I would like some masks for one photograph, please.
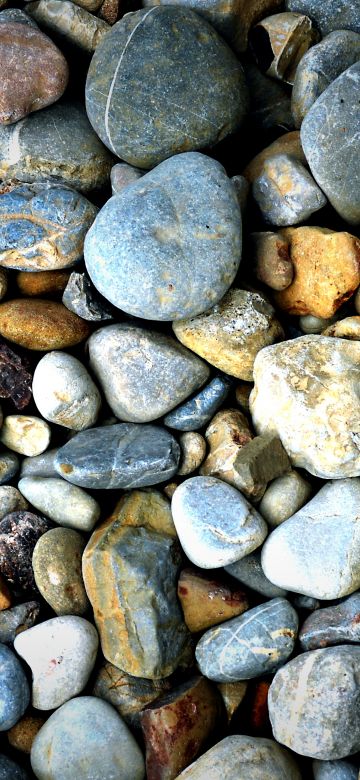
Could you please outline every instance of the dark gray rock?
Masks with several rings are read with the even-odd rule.
[[[343,643],[360,642],[360,594],[359,592],[352,595],[339,604],[321,609],[314,612],[306,619],[299,634],[299,639],[304,650],[311,650],[315,649]]]
[[[348,762],[342,760],[330,761],[326,761],[313,760],[312,765],[314,780],[358,780],[358,771],[356,767]]]
[[[164,424],[171,428],[183,431],[195,431],[206,425],[210,421],[227,397],[233,384],[233,378],[222,375],[214,377],[200,392],[168,414],[164,419]]]
[[[0,645],[0,667],[1,671],[0,680],[0,731],[6,731],[16,724],[25,712],[30,700],[30,692],[26,676],[19,660],[9,648],[4,645]]]
[[[201,672],[207,677],[218,682],[232,682],[249,679],[273,672],[285,663],[293,650],[298,628],[298,618],[296,612],[289,602],[282,598],[276,598],[247,611],[245,614],[225,622],[207,631],[198,642],[195,653]]]
[[[40,606],[38,602],[34,601],[29,601],[6,610],[0,611],[0,642],[6,644],[12,644],[20,631],[30,628],[35,624],[40,612]]]
[[[55,461],[55,466],[58,474],[74,484],[94,489],[126,489],[153,485],[168,480],[176,473],[180,458],[180,447],[173,437],[165,429],[151,425],[125,423],[82,431],[76,435],[58,451]]]
[[[295,225],[308,219],[312,214],[325,206],[327,202],[326,197],[316,184],[313,178],[302,163],[287,154],[279,154],[265,160],[261,174],[253,181],[252,194],[260,209],[265,222],[278,226]]]
[[[264,574],[261,564],[261,552],[256,551],[248,555],[232,564],[224,567],[229,574],[241,582],[257,592],[269,598],[286,597],[287,591],[273,584]]]
[[[32,567],[32,556],[35,545],[40,536],[53,527],[53,523],[49,520],[26,510],[19,510],[8,514],[0,522],[0,572],[12,587],[27,594],[32,591],[37,591]]]
[[[212,780],[251,780],[292,780],[301,780],[300,772],[291,754],[273,740],[264,738],[235,735],[227,737],[219,742],[179,775],[177,780],[204,780],[208,778]]]
[[[128,14],[115,24],[98,46],[91,62],[86,82],[86,108],[91,123],[105,145],[120,158],[134,166],[148,169],[174,154],[187,150],[203,148],[216,143],[238,128],[244,118],[247,108],[247,89],[241,65],[232,51],[208,22],[188,8],[157,6]]]
[[[358,163],[360,156],[360,118],[359,103],[360,81],[360,61],[342,73],[318,98],[306,115],[301,127],[301,143],[311,171],[316,181],[327,196],[331,204],[343,219],[352,224],[358,224],[360,220],[360,167]]]
[[[58,473],[55,467],[55,459],[59,448],[55,448],[33,457],[26,457],[22,460],[20,474],[20,478],[32,476],[41,477],[57,477]]]
[[[241,253],[241,215],[234,188],[223,167],[216,161],[197,152],[176,155],[165,161],[108,201],[101,210],[87,235],[85,243],[85,259],[88,272],[97,289],[114,305],[132,315],[151,320],[172,320],[193,316],[210,308],[221,299],[233,281],[239,265]]]
[[[19,469],[20,465],[18,457],[15,453],[4,450],[0,452],[0,485],[6,484],[15,476]]]
[[[13,761],[4,755],[0,754],[0,780],[29,780],[29,776],[27,772],[21,767]]]
[[[289,598],[291,602],[296,609],[305,609],[311,611],[318,609],[321,605],[321,602],[319,600],[309,596],[305,596],[301,594],[290,593]]]
[[[310,16],[313,20],[323,36],[335,30],[342,30],[346,29],[355,31],[360,33],[360,4],[359,0],[325,0],[286,0],[285,6],[288,11],[296,12]]]
[[[99,322],[113,319],[113,315],[111,310],[106,301],[101,299],[97,291],[93,286],[85,273],[72,272],[62,297],[62,302],[68,309],[87,321]]]
[[[247,63],[244,67],[246,81],[249,89],[250,100],[249,117],[249,121],[254,128],[262,132],[270,130],[274,128],[293,129],[294,123],[291,111],[291,101],[288,92],[282,83],[276,81],[272,78],[265,76],[253,63]]]

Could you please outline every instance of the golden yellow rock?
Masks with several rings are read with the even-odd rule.
[[[54,271],[47,271],[31,272],[21,271],[16,274],[16,283],[19,290],[24,296],[61,295],[66,286],[70,276],[70,272],[62,270]]]
[[[222,697],[226,710],[228,721],[229,722],[243,700],[247,691],[248,683],[245,681],[237,681],[239,682],[227,683],[216,683],[217,687]]]
[[[215,580],[197,570],[188,568],[181,571],[178,583],[178,596],[183,610],[185,622],[191,632],[199,632],[228,620],[241,614],[249,608],[249,604],[246,594],[241,590],[231,590],[227,584],[217,579]]]
[[[0,431],[0,441],[11,450],[20,454],[30,457],[39,455],[45,451],[50,443],[51,433],[50,425],[39,417],[22,415],[8,415],[4,420],[3,425]]]
[[[290,155],[300,162],[306,165],[306,159],[300,143],[300,131],[292,131],[281,136],[272,143],[253,158],[243,171],[242,175],[251,183],[262,174],[264,162],[269,158],[271,158],[278,154],[286,154]]]
[[[205,432],[205,437],[208,443],[210,450],[206,459],[199,470],[202,476],[210,476],[217,477],[230,484],[237,487],[236,473],[234,469],[234,464],[240,451],[253,437],[247,420],[243,413],[235,409],[224,409],[216,414]]]
[[[159,491],[143,489],[131,491],[122,496],[109,518],[104,524],[116,522],[122,526],[143,527],[161,533],[165,533],[177,538],[175,526],[172,517],[169,501]]]
[[[6,582],[0,574],[0,611],[10,608],[12,604],[12,597]]]
[[[352,340],[360,340],[360,316],[351,316],[338,321],[330,325],[322,331],[322,335]]]
[[[20,751],[30,755],[32,744],[38,732],[45,722],[45,718],[40,716],[26,715],[21,719],[7,732],[8,740],[11,746]]]
[[[15,299],[0,304],[0,334],[8,340],[26,348],[39,351],[61,349],[75,345],[86,339],[90,332],[90,328],[88,323],[59,303],[42,299],[23,298]]]

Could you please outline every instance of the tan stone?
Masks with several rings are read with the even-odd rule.
[[[31,15],[36,21],[47,29],[56,33],[63,35],[68,41],[90,53],[92,53],[110,28],[106,22],[96,17],[83,8],[75,4],[69,0],[37,0],[36,2],[32,2],[28,10]]]
[[[11,450],[20,454],[27,456],[34,456],[39,455],[45,451],[50,443],[51,431],[50,427],[45,421],[38,417],[22,415],[8,415],[4,420],[0,433],[0,441]]]
[[[306,159],[300,143],[300,131],[292,131],[282,135],[259,153],[248,163],[242,174],[250,183],[254,182],[263,172],[264,162],[269,158],[271,158],[278,154],[286,154],[290,155],[300,162],[306,165]]]
[[[332,317],[340,306],[352,296],[360,282],[360,241],[354,236],[346,232],[336,232],[325,228],[304,226],[297,228],[287,228],[281,231],[283,236],[289,239],[291,260],[294,267],[294,279],[291,285],[281,292],[275,293],[274,297],[278,306],[289,314],[300,315],[310,314],[317,317],[326,318]]]
[[[202,435],[196,432],[190,431],[181,434],[179,438],[182,454],[180,465],[177,474],[180,476],[188,475],[198,469],[203,461],[206,453],[206,443]]]
[[[254,271],[256,278],[274,290],[282,290],[287,288],[291,284],[294,274],[294,269],[291,260],[289,250],[289,241],[279,232],[277,233],[269,232],[260,232],[252,234],[254,257]]]
[[[350,316],[352,317],[347,317],[332,324],[327,327],[322,331],[322,335],[352,340],[360,340],[360,316]]]
[[[30,754],[33,742],[38,732],[45,722],[45,718],[40,716],[30,715],[26,715],[14,725],[7,733],[8,740],[11,746],[22,753]]]
[[[241,484],[240,490],[247,498],[255,500],[259,499],[264,493],[268,482],[282,475],[290,470],[290,462],[279,438],[272,433],[268,433],[254,438],[243,447],[238,454],[234,463],[234,475],[239,485]]]
[[[0,611],[6,610],[11,607],[12,603],[12,597],[10,591],[4,578],[0,574]]]
[[[165,533],[177,538],[175,526],[172,517],[169,501],[159,492],[155,490],[145,490],[133,490],[125,494],[118,502],[106,523],[112,523],[116,521],[120,526],[143,527],[161,533]]]
[[[205,437],[208,443],[210,451],[205,461],[198,472],[203,476],[211,476],[219,478],[235,487],[238,487],[234,465],[236,458],[240,451],[253,437],[249,427],[249,423],[243,413],[235,409],[223,409],[215,415],[205,433]]]
[[[196,570],[188,568],[181,571],[178,583],[178,596],[183,610],[185,623],[191,632],[198,632],[219,624],[243,613],[250,607],[246,594],[240,590],[233,590],[225,583],[218,579],[215,580]]]
[[[73,346],[84,340],[90,334],[90,328],[88,323],[59,303],[42,299],[22,298],[9,301],[0,304],[0,334],[12,342],[29,349],[43,351],[63,348]]]
[[[227,715],[228,723],[230,721],[243,700],[247,691],[248,685],[248,681],[237,681],[239,682],[227,683],[216,683],[217,687],[222,697]]]
[[[66,286],[71,272],[60,270],[58,271],[49,271],[29,272],[21,271],[16,274],[16,283],[19,290],[24,296],[58,295],[61,296]]]
[[[172,497],[179,483],[175,482],[171,482],[166,485],[163,489],[164,492],[167,497],[171,500]]]
[[[267,68],[263,67],[267,75],[293,85],[297,65],[303,56],[309,48],[319,37],[312,25],[311,19],[307,16],[298,13],[284,12],[265,17],[252,31],[252,47],[261,68],[267,53],[264,56],[265,40],[266,42],[266,52],[272,52],[273,57]]]

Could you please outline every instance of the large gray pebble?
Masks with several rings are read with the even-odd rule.
[[[16,724],[25,712],[30,700],[30,692],[27,680],[23,669],[20,662],[14,653],[6,646],[0,643],[0,731],[6,731]]]
[[[96,500],[80,488],[60,478],[46,478],[29,476],[22,478],[19,482],[19,489],[35,508],[60,525],[82,531],[91,531],[99,518],[100,514],[100,507]]]
[[[101,397],[98,390],[83,364],[75,357],[67,353],[59,351],[53,351],[46,354],[39,362],[34,373],[32,390],[35,403],[42,416],[49,421],[73,430],[82,430],[93,425],[96,421],[101,404]]]
[[[360,33],[360,4],[359,0],[322,0],[286,0],[286,10],[306,15],[312,18],[318,28],[323,36],[335,30],[341,30],[345,29],[354,31]]]
[[[343,760],[329,761],[321,761],[315,759],[312,763],[312,767],[314,776],[314,780],[358,780],[358,771],[356,767],[348,762]]]
[[[301,780],[300,773],[291,754],[274,741],[264,738],[234,735],[227,737],[219,742],[179,775],[177,780],[220,780],[286,780]]]
[[[30,457],[26,457],[22,460],[20,474],[21,478],[26,476],[51,477],[57,477],[58,475],[54,463],[59,448],[54,448],[43,453],[37,456]]]

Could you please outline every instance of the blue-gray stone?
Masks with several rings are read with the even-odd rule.
[[[9,609],[0,611],[0,643],[8,644],[12,644],[20,630],[24,630],[30,628],[35,624],[40,612],[40,604],[35,601],[29,601],[15,606]]]
[[[20,662],[13,652],[6,645],[0,644],[0,731],[7,731],[15,725],[24,713],[30,701],[30,691],[26,676]]]
[[[38,26],[36,22],[28,16],[28,14],[21,10],[17,8],[6,8],[0,12],[0,22],[12,22],[10,23],[17,22],[22,24],[26,24],[38,30]]]
[[[358,780],[358,769],[347,761],[342,760],[328,761],[313,760],[312,765],[314,780]]]
[[[59,449],[55,461],[56,470],[63,478],[76,485],[93,489],[126,489],[153,485],[168,480],[177,472],[180,458],[180,447],[172,435],[163,428],[152,425],[125,423],[89,429],[76,434],[69,442]]]
[[[18,458],[16,454],[12,452],[4,450],[0,452],[0,485],[6,484],[15,476],[19,469],[20,464]]]
[[[344,220],[355,225],[360,223],[360,107],[359,103],[360,85],[360,60],[343,72],[320,96],[307,113],[301,127],[301,143],[311,171],[316,181],[327,196],[333,207]]]
[[[257,130],[261,132],[267,131],[274,128],[289,129],[293,129],[294,125],[291,109],[291,101],[287,90],[282,83],[277,81],[265,75],[252,63],[248,63],[244,65],[245,77],[248,85],[250,97],[249,120],[250,124]]]
[[[311,650],[323,647],[345,643],[360,643],[360,591],[352,595],[338,604],[320,609],[310,614],[303,624],[299,633],[299,638],[301,645],[304,650]]]
[[[301,780],[302,776],[291,754],[273,740],[265,738],[239,735],[235,734],[224,738],[178,775],[177,780]]]
[[[100,42],[91,61],[86,84],[86,108],[91,123],[104,144],[120,158],[134,166],[148,169],[176,153],[203,148],[217,143],[239,127],[247,111],[247,90],[242,67],[232,51],[210,24],[188,8],[157,6],[125,15]]]
[[[21,767],[13,761],[6,756],[0,753],[0,780],[29,780],[29,776],[27,772]]]
[[[72,272],[62,297],[62,302],[68,309],[87,321],[99,322],[114,319],[113,314],[110,307],[105,300],[101,299],[97,291],[93,286],[85,273]]]
[[[252,194],[259,207],[265,222],[278,226],[284,226],[295,225],[308,219],[312,214],[325,206],[328,201],[325,196],[303,164],[288,154],[278,154],[265,160],[260,174],[253,183]]]
[[[0,196],[0,266],[27,271],[41,271],[62,269],[73,265],[82,257],[85,236],[99,210],[82,195],[65,186],[45,183],[41,184],[36,183],[19,185]]]
[[[283,597],[287,596],[287,591],[273,584],[264,574],[261,564],[261,552],[256,551],[234,563],[224,567],[229,574],[241,582],[257,592],[269,598]]]
[[[200,392],[168,414],[164,419],[164,424],[171,428],[183,431],[195,431],[206,425],[210,421],[227,397],[233,384],[233,379],[225,375],[219,375],[210,381]]]
[[[196,646],[195,654],[201,673],[205,676],[217,682],[232,682],[250,679],[273,672],[284,664],[293,651],[298,629],[298,619],[296,611],[286,599],[275,598],[248,611],[244,614],[223,623],[205,632]]]
[[[117,307],[137,317],[154,320],[175,320],[196,315],[214,306],[225,294],[235,277],[241,258],[241,215],[234,187],[220,163],[200,153],[192,152],[175,156],[165,161],[109,200],[100,211],[88,233],[85,242],[85,262],[91,279],[101,294]]]
[[[57,477],[58,475],[55,465],[55,458],[59,448],[53,448],[55,449],[48,450],[37,456],[23,458],[21,465],[20,478],[31,476],[42,477]]]
[[[304,14],[312,18],[318,28],[323,36],[335,30],[352,30],[360,33],[360,4],[359,0],[286,0],[285,6],[288,11]]]

